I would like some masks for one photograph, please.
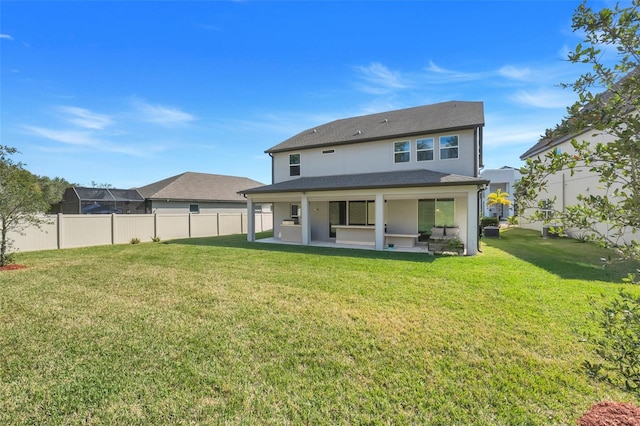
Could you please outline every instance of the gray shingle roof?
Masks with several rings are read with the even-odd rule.
[[[263,185],[262,183],[248,178],[222,175],[190,172],[187,172],[138,188],[138,190],[146,199],[164,199],[186,201],[237,201],[246,202],[246,200],[242,195],[238,194],[239,191]]]
[[[385,172],[311,177],[305,177],[241,191],[244,194],[261,194],[287,192],[316,191],[381,188],[419,187],[440,186],[475,185],[489,184],[489,181],[473,177],[438,172],[424,169],[418,170]]]
[[[559,145],[565,142],[573,139],[580,135],[585,133],[591,129],[587,129],[583,131],[578,133],[574,133],[550,140],[548,139],[544,139],[540,141],[533,146],[520,156],[520,159],[524,161],[528,158],[532,157]]]
[[[450,101],[441,103],[374,114],[337,120],[304,131],[265,151],[269,153],[288,151],[304,148],[355,143],[394,137],[400,137],[451,130],[456,130],[475,127],[484,125],[483,102]]]

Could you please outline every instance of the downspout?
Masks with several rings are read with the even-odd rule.
[[[481,226],[480,222],[481,212],[481,194],[486,188],[486,186],[482,185],[484,186],[479,187],[477,191],[477,215],[478,219],[477,228],[478,235],[477,242],[477,251],[482,254],[481,245]]]
[[[271,158],[271,179],[272,177],[271,184],[275,183],[274,182],[274,178],[275,174],[274,167],[274,161],[272,153],[269,152],[268,154]]]
[[[484,168],[483,159],[483,128],[481,125],[478,129],[479,136],[478,140],[479,146],[479,169],[483,169]]]
[[[478,129],[477,126],[474,130],[474,151],[477,155],[474,155],[474,177],[479,177],[479,167],[480,155],[478,139]]]

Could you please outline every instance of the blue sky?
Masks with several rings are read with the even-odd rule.
[[[17,157],[31,172],[88,186],[92,181],[124,188],[140,186],[187,171],[244,176],[270,184],[271,162],[264,150],[308,128],[339,118],[453,100],[485,102],[485,168],[522,165],[518,157],[536,142],[545,129],[557,125],[576,96],[557,84],[571,82],[586,68],[566,61],[566,55],[582,38],[571,31],[571,17],[579,1],[551,1],[273,2],[261,1],[114,1],[34,2],[3,1],[0,5],[0,143],[20,149]],[[612,7],[611,2],[589,2],[593,8]]]

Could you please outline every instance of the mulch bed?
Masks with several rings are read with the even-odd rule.
[[[10,264],[9,265],[1,266],[0,267],[0,271],[14,270],[23,269],[27,267],[26,265]]]
[[[618,402],[604,401],[592,406],[576,423],[580,426],[640,426],[640,408],[632,404]]]

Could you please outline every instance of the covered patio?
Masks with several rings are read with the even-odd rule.
[[[274,216],[274,241],[304,245],[324,245],[372,249],[376,250],[403,249],[421,251],[424,246],[421,242],[429,237],[433,226],[444,226],[455,229],[464,247],[465,254],[472,255],[477,253],[478,245],[479,192],[486,182],[472,177],[448,174],[425,170],[301,178],[243,191],[248,200],[248,208],[251,212],[254,204],[272,203]],[[248,225],[248,241],[255,241],[254,225],[250,219]]]

